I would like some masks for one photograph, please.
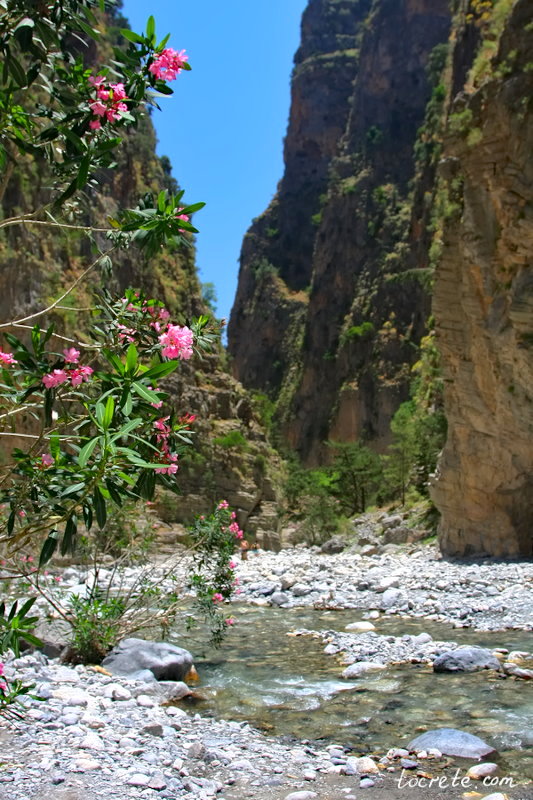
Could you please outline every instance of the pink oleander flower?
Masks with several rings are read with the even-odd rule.
[[[182,70],[184,63],[189,59],[185,54],[185,49],[179,52],[171,48],[165,48],[154,60],[148,69],[157,79],[168,81],[175,80],[177,76]]]
[[[79,386],[83,381],[88,382],[90,378],[94,371],[91,367],[87,366],[81,366],[77,368],[72,370],[69,374],[72,386],[75,387]]]
[[[8,689],[7,685],[5,682],[5,681],[0,680],[0,690],[5,693],[7,693]]]
[[[226,509],[230,506],[229,505],[228,501],[224,500],[223,500],[218,504],[217,509],[217,510]]]
[[[79,351],[73,347],[63,350],[64,359],[68,363],[78,364],[79,359],[80,355],[80,351]]]
[[[43,467],[48,467],[54,464],[54,459],[50,454],[44,453],[41,456],[41,462]]]
[[[107,90],[103,88],[98,88],[97,93],[97,98],[100,100],[104,101],[104,102],[109,100],[110,94],[109,90]]]
[[[105,116],[107,109],[107,105],[99,100],[95,100],[88,105],[95,116]]]
[[[222,594],[218,592],[216,593],[214,593],[212,598],[213,602],[222,602],[223,600],[224,599]]]
[[[233,626],[234,625],[236,621],[235,618],[230,617],[225,620],[227,626]]]
[[[235,520],[237,516],[236,512],[234,511],[232,511],[230,515],[230,518],[233,520]]]
[[[0,362],[6,365],[12,365],[17,363],[16,359],[15,359],[11,353],[7,353],[2,351],[0,351]]]
[[[178,358],[182,360],[187,360],[191,358],[193,354],[192,346],[194,339],[193,333],[188,327],[169,324],[166,332],[159,336],[159,342],[163,345],[162,354],[165,358],[173,359]]]
[[[240,531],[240,528],[237,522],[235,521],[229,525],[229,531],[236,534],[237,533]]]
[[[90,76],[88,80],[90,84],[94,86],[95,87],[100,87],[105,81],[105,80],[104,76],[100,76],[93,77],[95,76]]]
[[[102,128],[101,123],[98,119],[94,119],[89,122],[89,128],[92,130],[98,130]]]
[[[235,569],[237,567],[237,563],[232,560],[231,560],[228,565],[230,569]]]
[[[21,518],[25,518],[26,516],[26,512],[24,510],[20,510],[18,513],[18,516]]]
[[[119,101],[127,99],[126,93],[123,83],[119,83],[115,84],[110,84],[110,88],[113,93],[113,101]]]
[[[243,535],[243,531],[239,529],[239,530],[235,532],[235,537],[238,539],[242,539],[244,534]]]
[[[0,676],[4,675],[4,671],[5,667],[4,663],[1,663],[0,661]]]
[[[190,218],[188,215],[179,213],[183,210],[183,207],[176,208],[175,215],[178,220],[182,220],[186,222],[190,222]]]
[[[177,454],[172,454],[165,448],[159,455],[159,460],[168,465],[156,468],[155,472],[159,474],[167,474],[169,475],[176,474],[179,468],[177,462],[178,458]]]
[[[59,385],[68,381],[69,377],[68,373],[64,370],[55,369],[54,371],[43,376],[42,381],[46,388],[49,389],[54,388]]]

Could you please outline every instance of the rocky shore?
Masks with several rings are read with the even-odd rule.
[[[0,722],[3,762],[0,772],[1,800],[95,800],[125,800],[160,797],[166,800],[242,800],[253,797],[259,800],[349,800],[367,793],[371,798],[460,798],[466,790],[477,791],[479,797],[533,799],[532,785],[504,786],[494,782],[505,778],[505,766],[500,765],[495,777],[467,777],[467,770],[478,762],[451,759],[437,748],[422,748],[418,753],[400,749],[391,729],[390,750],[365,756],[333,743],[325,747],[262,735],[243,722],[218,721],[195,714],[194,705],[168,705],[159,685],[105,674],[92,667],[68,667],[33,652],[7,664],[6,673],[35,684],[36,699],[28,699],[24,719]],[[305,606],[329,609],[358,609],[346,631],[293,631],[294,635],[321,636],[326,652],[343,660],[347,680],[356,679],[362,671],[404,661],[430,664],[447,652],[458,652],[456,641],[436,641],[429,635],[384,636],[372,628],[377,619],[398,614],[487,630],[532,628],[533,568],[529,562],[461,564],[442,560],[433,546],[411,545],[392,553],[327,555],[316,548],[294,548],[277,553],[255,551],[237,567],[241,602],[284,609]],[[524,653],[502,652],[486,656],[493,659],[488,668],[508,667],[507,678],[515,680],[511,666],[519,668]],[[83,587],[88,573],[79,567],[62,570],[62,587]],[[468,782],[459,787],[450,785],[456,771]],[[426,775],[446,781],[428,786]],[[529,691],[532,683],[522,679],[519,684]]]

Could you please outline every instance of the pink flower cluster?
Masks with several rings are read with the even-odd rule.
[[[242,539],[243,537],[243,532],[236,521],[233,521],[229,526],[229,528],[230,532],[234,533],[235,537],[238,539]]]
[[[183,209],[183,207],[176,208],[175,215],[178,220],[182,220],[186,222],[190,222],[190,218],[188,215],[180,213]]]
[[[3,365],[9,366],[17,363],[16,359],[15,359],[11,353],[7,353],[2,351],[0,351],[0,363],[5,364]]]
[[[0,690],[7,693],[8,689],[7,685],[5,681],[6,680],[0,680]],[[0,676],[4,676],[4,671],[5,665],[2,663],[0,663]]]
[[[176,79],[178,75],[182,70],[184,63],[189,59],[185,54],[185,49],[179,52],[171,48],[165,48],[162,52],[155,57],[148,69],[158,80],[171,81]]]
[[[88,366],[77,366],[72,369],[56,369],[42,377],[42,382],[47,389],[54,388],[64,383],[70,382],[73,387],[78,387],[83,381],[88,382],[94,370]],[[65,362],[68,364],[77,364],[80,356],[80,352],[74,348],[70,348],[63,351]]]
[[[51,466],[55,463],[53,458],[50,454],[44,453],[41,456],[41,463],[44,468]]]
[[[105,79],[103,76],[89,77],[89,81],[96,90],[96,98],[88,104],[94,116],[88,126],[93,130],[101,129],[102,125],[100,118],[112,123],[120,119],[122,113],[127,112],[128,108],[124,101],[129,99],[126,95],[123,83],[105,85]]]
[[[156,441],[160,448],[158,459],[169,466],[155,468],[155,472],[161,474],[175,474],[179,468],[177,463],[178,457],[176,453],[171,453],[169,448],[168,439],[171,433],[171,428],[168,424],[169,416],[158,419],[154,423],[154,427],[157,431],[156,436]]]
[[[169,324],[165,333],[159,335],[159,342],[163,345],[162,354],[165,358],[173,359],[178,358],[182,360],[187,360],[191,358],[193,354],[192,346],[194,338],[193,333],[187,326],[181,327],[181,326]]]

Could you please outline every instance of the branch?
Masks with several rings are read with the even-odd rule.
[[[38,220],[33,218],[37,212],[30,212],[32,213],[9,218],[1,222],[0,223],[0,229],[2,228],[20,224],[28,224],[39,225],[47,227],[64,228],[80,231],[110,233],[110,228],[99,228],[91,226],[85,226],[74,224],[62,223],[54,221],[44,220]]]
[[[55,309],[85,278],[94,268],[103,257],[107,256],[116,249],[116,245],[103,253],[101,253],[95,261],[85,269],[69,288],[69,289],[48,307],[40,311],[20,319],[0,324],[0,329],[12,327],[44,315]]]

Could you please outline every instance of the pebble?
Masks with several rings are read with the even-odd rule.
[[[479,780],[492,775],[496,773],[499,768],[497,764],[492,762],[485,762],[473,766],[469,769],[467,773],[467,777],[475,780]]]
[[[296,791],[286,795],[285,800],[313,800],[313,798],[317,797],[317,793],[310,791]]]

